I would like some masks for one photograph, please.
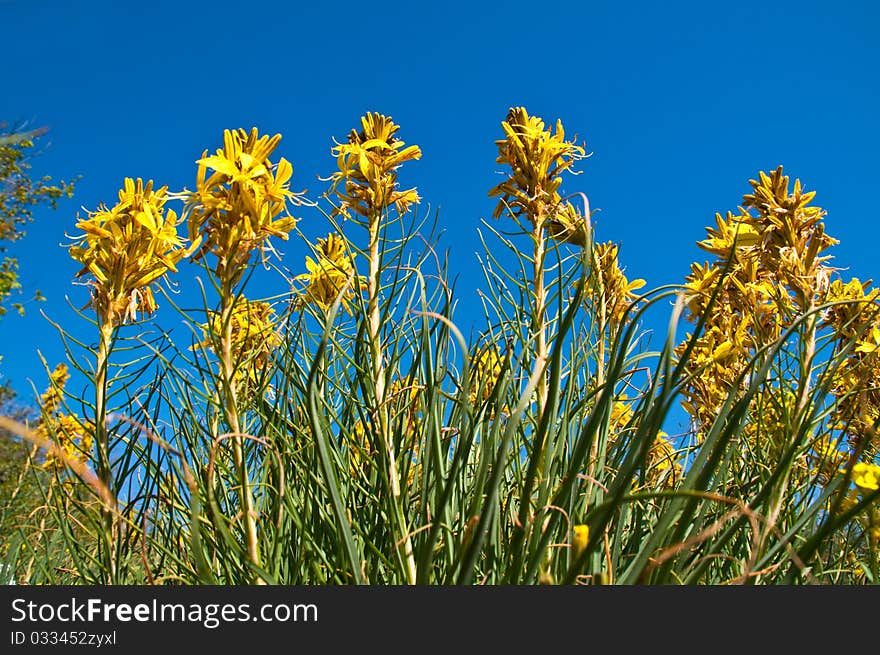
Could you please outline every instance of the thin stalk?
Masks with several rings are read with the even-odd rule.
[[[594,265],[593,272],[598,285],[596,292],[598,297],[598,302],[596,302],[598,323],[597,334],[596,389],[603,390],[599,393],[606,393],[603,387],[605,382],[606,354],[606,331],[608,327],[606,298],[604,281],[601,271],[601,267]],[[595,487],[596,471],[598,460],[599,439],[594,438],[591,443],[587,474],[588,478],[584,507],[585,511],[589,511]]]
[[[95,382],[96,398],[95,439],[98,450],[98,477],[105,488],[112,491],[112,474],[109,456],[109,436],[106,424],[108,388],[107,376],[111,346],[115,331],[112,315],[103,317],[99,326],[99,341],[96,359],[96,373]],[[108,507],[106,503],[102,503],[102,521],[103,531],[102,552],[109,575],[109,584],[115,584],[117,575],[115,556],[115,539],[114,508]]]
[[[232,351],[232,315],[234,307],[234,295],[231,284],[227,282],[222,285],[220,323],[222,327],[220,365],[221,363],[222,410],[228,426],[233,435],[233,452],[234,464],[239,477],[240,497],[245,524],[245,539],[249,559],[257,567],[261,566],[260,555],[257,537],[257,530],[246,459],[244,455],[244,441],[241,431],[237,407],[238,402],[234,379],[234,365]],[[265,580],[257,574],[255,584],[265,584]]]
[[[535,337],[536,349],[536,360],[544,363],[547,359],[546,308],[546,295],[544,275],[544,264],[546,253],[545,231],[541,222],[537,220],[534,235],[534,268],[533,281],[535,301],[535,307],[533,319],[533,333]],[[538,402],[537,416],[542,416],[546,406],[548,390],[546,372],[539,379],[537,388]]]
[[[394,535],[398,551],[405,564],[405,571],[408,584],[416,584],[416,567],[411,538],[407,529],[400,498],[401,494],[394,447],[391,438],[387,408],[385,404],[385,374],[381,341],[381,316],[379,304],[380,274],[380,213],[378,212],[369,220],[369,243],[368,316],[369,343],[371,358],[371,366],[376,399],[376,409],[374,420],[379,429],[388,464],[388,473],[392,497],[392,503],[398,534]]]

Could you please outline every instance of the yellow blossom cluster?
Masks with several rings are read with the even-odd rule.
[[[840,449],[840,441],[830,435],[825,434],[815,440],[808,455],[806,464],[810,473],[816,476],[820,484],[827,485],[844,464],[848,454]]]
[[[252,301],[240,296],[234,305],[230,316],[231,340],[230,345],[232,361],[237,362],[234,375],[234,381],[238,386],[256,383],[261,373],[270,363],[273,353],[280,343],[280,338],[277,332],[274,310],[269,303],[261,301]],[[221,322],[221,313],[211,311],[208,323],[202,327],[206,338],[197,345],[215,350],[220,347],[224,327]]]
[[[337,185],[343,183],[337,193],[342,203],[342,211],[347,214],[350,210],[373,221],[387,208],[393,205],[400,214],[406,212],[411,205],[420,202],[415,189],[399,190],[396,171],[403,162],[421,158],[421,149],[415,145],[408,146],[395,136],[400,127],[389,117],[371,111],[361,118],[361,131],[351,130],[346,144],[340,144],[332,150],[337,159],[338,171],[331,177]]]
[[[697,244],[715,257],[713,263],[693,264],[686,285],[687,318],[694,322],[705,315],[706,325],[685,365],[692,377],[684,392],[683,405],[695,421],[700,433],[713,421],[718,411],[757,351],[778,338],[796,316],[816,306],[828,290],[831,268],[824,264],[829,257],[820,255],[837,241],[824,233],[823,209],[810,205],[815,193],[803,191],[799,179],[790,190],[789,179],[780,167],[768,175],[761,171],[758,180],[749,180],[754,192],[746,195],[739,214],[716,215],[716,228],[707,228],[708,238]],[[765,406],[783,406],[783,399],[766,399]],[[715,300],[707,316],[710,299],[717,289]],[[684,353],[685,344],[680,344],[678,354]]]
[[[87,462],[94,443],[94,430],[76,416],[65,413],[62,409],[63,390],[70,376],[66,365],[62,363],[56,366],[51,374],[49,387],[41,396],[41,410],[42,420],[35,432],[44,439],[54,442],[60,450],[60,453],[49,451],[43,464],[45,468],[60,470],[66,466],[65,461]]]
[[[859,489],[866,492],[877,491],[880,487],[880,466],[870,463],[860,462],[854,465],[852,472],[852,481]]]
[[[594,264],[591,270],[592,285],[591,290],[586,299],[587,305],[593,309],[597,315],[603,315],[606,323],[614,329],[620,325],[628,307],[639,295],[634,292],[645,286],[646,282],[642,279],[628,280],[619,266],[618,255],[618,246],[610,242],[596,244]]]
[[[859,462],[853,466],[851,479],[853,486],[843,500],[840,510],[845,511],[849,510],[867,495],[876,492],[880,487],[880,465],[864,462]],[[876,550],[880,544],[880,504],[873,502],[867,510],[857,515],[855,520],[867,537],[870,550]]]
[[[156,305],[151,288],[152,283],[169,271],[175,272],[178,261],[189,254],[177,232],[178,216],[173,210],[164,208],[168,199],[166,186],[154,189],[152,179],[145,184],[141,179],[124,178],[124,186],[118,193],[118,203],[109,209],[103,205],[75,225],[84,233],[69,250],[71,257],[84,265],[76,277],[91,274],[91,302],[102,322],[111,325],[119,325],[127,319],[136,320],[138,312],[147,316],[156,310]]]
[[[472,405],[478,406],[489,400],[501,375],[504,361],[500,355],[498,349],[493,345],[489,345],[478,350],[471,362],[469,385],[469,400]]]
[[[546,229],[549,236],[558,240],[583,247],[586,243],[587,221],[570,202],[563,201],[559,192],[563,172],[572,170],[574,162],[586,156],[584,148],[571,141],[567,141],[561,121],[557,121],[555,131],[546,128],[542,119],[529,114],[523,106],[510,109],[502,126],[506,138],[496,141],[499,153],[496,162],[507,165],[512,171],[505,180],[489,191],[490,197],[500,197],[493,215],[497,218],[507,209],[516,217],[524,215],[531,221],[536,229]]]
[[[832,393],[838,398],[833,412],[836,426],[849,436],[855,446],[859,444],[870,458],[880,452],[880,439],[876,427],[880,419],[880,291],[873,289],[869,290],[870,280],[863,283],[857,277],[845,284],[837,279],[831,284],[825,301],[833,304],[825,313],[825,321],[837,334],[840,348],[851,342],[855,345],[835,373],[832,383]]]
[[[210,251],[217,257],[216,271],[221,280],[236,281],[249,262],[253,251],[268,249],[268,237],[288,238],[288,233],[295,225],[296,219],[287,214],[287,203],[297,204],[299,194],[290,191],[289,184],[293,171],[292,164],[282,157],[274,167],[269,158],[281,139],[281,135],[259,135],[257,127],[248,132],[242,129],[224,131],[224,146],[208,157],[207,149],[198,161],[197,189],[189,195],[188,204],[191,209],[188,224],[193,247],[199,249],[194,258],[198,260]]]
[[[331,233],[325,239],[319,239],[316,250],[317,260],[306,256],[306,267],[308,272],[300,275],[294,279],[306,281],[306,286],[301,299],[303,303],[313,303],[323,310],[327,311],[341,294],[341,307],[351,315],[351,300],[366,289],[366,277],[357,275],[354,261],[355,255],[351,252],[343,236]]]
[[[646,486],[651,489],[662,488],[673,488],[682,479],[683,469],[676,450],[665,432],[660,431],[649,449],[646,465]]]

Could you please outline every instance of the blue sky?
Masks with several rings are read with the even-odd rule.
[[[323,190],[317,178],[333,171],[332,138],[343,139],[365,110],[390,114],[401,127],[401,139],[422,146],[423,159],[406,165],[400,180],[418,187],[424,200],[440,210],[441,246],[451,248],[451,268],[467,287],[475,275],[478,220],[490,217],[494,203],[486,191],[499,181],[495,144],[508,107],[521,104],[550,123],[559,117],[593,154],[562,189],[587,193],[596,215],[598,239],[618,241],[627,273],[656,285],[680,282],[701,253],[695,245],[717,211],[735,210],[752,176],[780,165],[817,193],[816,202],[827,209],[826,230],[842,242],[834,250],[836,265],[861,278],[880,278],[874,254],[880,235],[874,194],[880,174],[877,116],[880,97],[880,11],[870,2],[701,2],[411,3],[184,2],[118,3],[92,1],[0,0],[0,28],[6,52],[0,120],[25,120],[52,128],[32,171],[62,179],[82,175],[75,197],[55,211],[40,211],[26,238],[10,250],[21,260],[21,278],[27,295],[39,288],[49,300],[20,317],[9,313],[0,323],[4,373],[20,392],[46,386],[36,353],[38,347],[51,364],[64,358],[60,342],[38,309],[62,322],[75,321],[63,298],[81,307],[87,291],[70,283],[78,268],[62,246],[80,208],[114,201],[124,176],[151,178],[174,189],[194,186],[196,158],[221,144],[223,128],[251,127],[285,136],[277,152],[294,163],[293,187]],[[312,211],[300,226],[310,236],[323,236],[330,228]],[[301,269],[305,248],[293,244],[283,248],[288,268]]]

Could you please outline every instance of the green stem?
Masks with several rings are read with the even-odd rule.
[[[224,417],[233,436],[233,454],[234,464],[239,477],[241,507],[244,517],[245,539],[249,561],[258,567],[261,565],[256,523],[246,458],[244,454],[244,438],[241,431],[238,410],[238,401],[234,378],[234,361],[232,351],[232,316],[234,309],[234,293],[230,282],[223,284],[221,302],[220,323],[222,327],[220,365],[221,363],[222,407]],[[265,584],[265,580],[257,574],[255,584]]]
[[[369,229],[368,323],[371,361],[376,400],[375,424],[379,427],[388,465],[388,473],[391,490],[393,511],[398,533],[394,535],[397,549],[405,564],[405,573],[408,584],[416,584],[416,568],[413,548],[402,507],[400,485],[396,462],[395,452],[390,433],[388,412],[385,406],[385,374],[381,343],[381,315],[379,305],[380,275],[380,217],[378,213],[370,218]]]
[[[107,376],[111,346],[115,330],[112,315],[104,318],[99,325],[99,341],[96,362],[96,375],[95,382],[96,396],[95,439],[98,450],[98,477],[106,489],[113,491],[111,467],[109,457],[109,434],[106,426],[108,386]],[[108,584],[118,584],[115,556],[115,539],[114,508],[103,503],[101,512],[103,531],[102,548],[106,569],[109,574]]]

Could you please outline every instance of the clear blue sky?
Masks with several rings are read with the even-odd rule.
[[[390,114],[401,126],[401,139],[422,146],[423,159],[405,166],[401,181],[418,186],[423,199],[439,209],[453,271],[475,279],[476,227],[495,206],[486,191],[498,181],[495,142],[509,105],[523,105],[549,122],[558,118],[594,152],[563,190],[586,192],[598,214],[598,238],[622,243],[621,258],[630,276],[646,278],[650,286],[680,282],[701,253],[695,245],[717,211],[735,210],[752,176],[780,165],[818,194],[816,202],[828,209],[827,232],[841,240],[834,262],[856,276],[880,278],[875,255],[880,231],[875,195],[880,177],[878,123],[880,92],[880,10],[871,2],[499,2],[495,3],[339,2],[128,2],[0,0],[0,27],[4,48],[0,120],[26,120],[51,127],[50,142],[34,164],[34,173],[63,178],[84,175],[73,200],[62,202],[58,212],[40,211],[26,238],[11,250],[20,260],[26,294],[39,287],[49,300],[22,318],[9,313],[0,323],[4,373],[21,392],[46,385],[36,354],[38,347],[52,364],[64,357],[59,340],[38,309],[63,322],[74,320],[63,302],[66,294],[80,307],[87,299],[86,289],[70,285],[77,268],[61,246],[79,208],[112,201],[125,176],[151,178],[174,189],[194,186],[196,158],[221,144],[223,128],[246,127],[285,135],[278,152],[294,163],[294,188],[323,189],[316,177],[333,171],[332,136],[342,140],[365,110]],[[312,236],[323,235],[329,229],[313,211],[301,227]],[[304,248],[285,245],[287,267],[301,268]]]

